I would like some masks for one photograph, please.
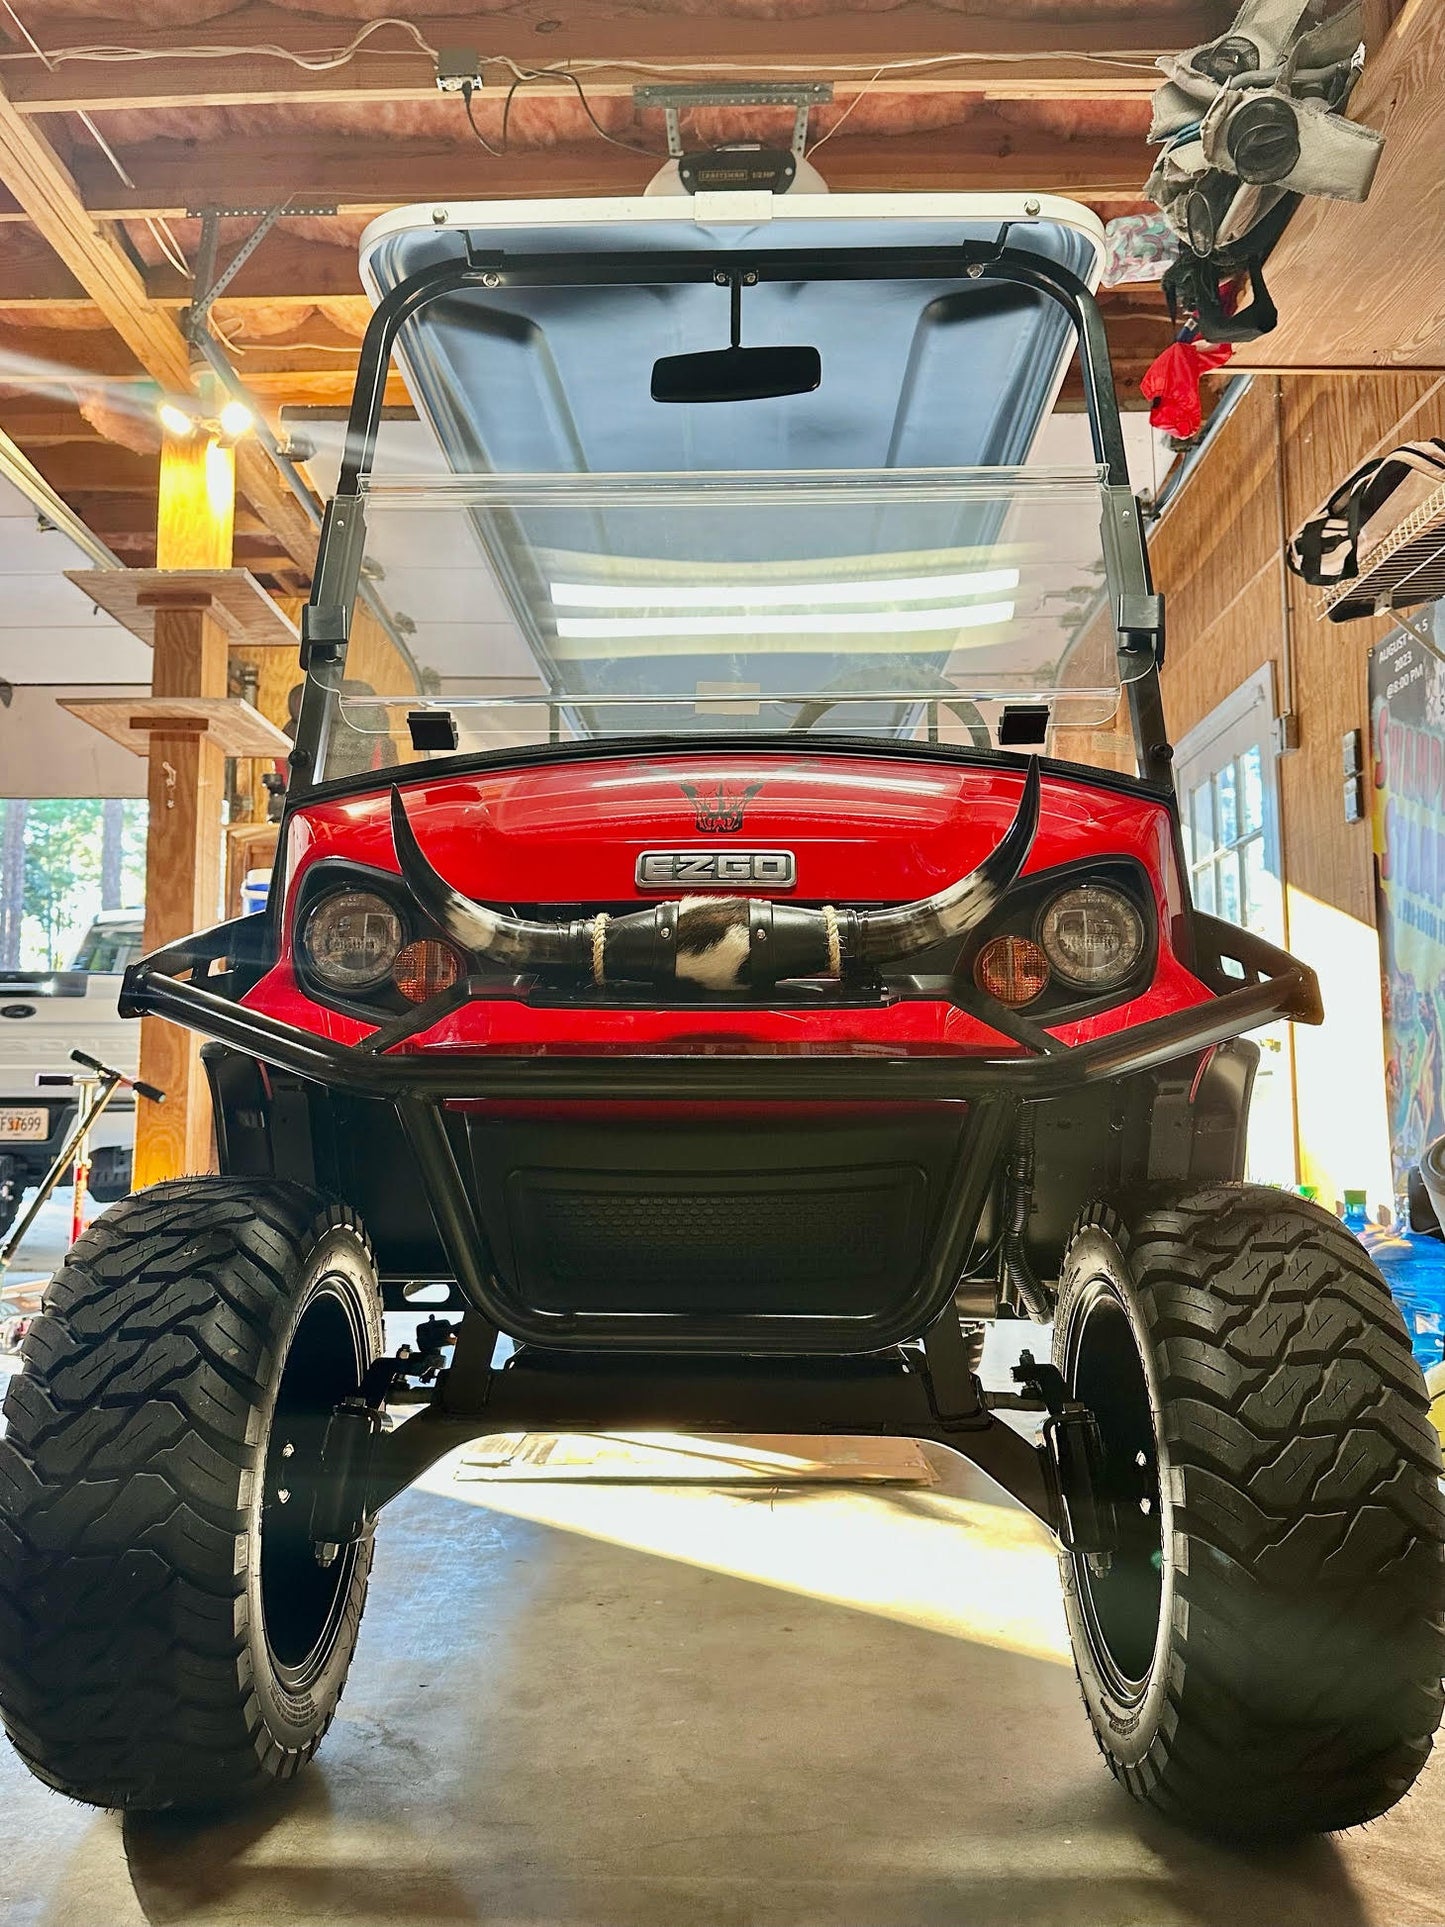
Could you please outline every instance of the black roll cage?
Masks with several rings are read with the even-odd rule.
[[[1031,289],[1060,305],[1073,323],[1095,458],[1105,471],[1102,535],[1137,761],[1143,782],[1167,789],[1172,786],[1172,750],[1167,736],[1158,676],[1164,645],[1162,600],[1153,593],[1141,516],[1131,489],[1104,325],[1095,297],[1078,275],[1027,250],[1008,246],[1009,223],[992,242],[966,241],[954,247],[854,249],[643,250],[587,255],[479,250],[463,235],[463,255],[434,264],[399,283],[376,306],[363,339],[336,493],[325,511],[311,599],[302,616],[302,667],[307,671],[288,783],[287,808],[316,785],[331,721],[332,687],[310,669],[324,663],[341,673],[365,545],[365,491],[374,458],[390,363],[401,329],[433,302],[461,291],[714,284],[737,289],[769,282],[917,280],[1002,280]]]

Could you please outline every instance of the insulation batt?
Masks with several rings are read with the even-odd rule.
[[[648,13],[724,15],[739,18],[782,19],[845,12],[894,12],[907,4],[907,0],[876,0],[870,5],[839,6],[838,0],[653,0],[653,5],[638,5],[629,10],[644,18]],[[400,0],[400,4],[379,5],[373,0],[273,0],[277,12],[313,22],[325,20],[357,26],[384,13],[407,18],[423,26],[430,19],[456,19],[460,11],[456,0]],[[23,16],[43,45],[48,43],[44,29],[53,25],[102,21],[136,25],[136,9],[118,0],[33,0]],[[1064,24],[1117,17],[1122,20],[1161,10],[1157,3],[1141,5],[1139,0],[1013,0],[1008,13]],[[216,29],[230,14],[240,12],[250,0],[149,0],[143,14],[147,29]],[[1002,10],[998,0],[934,0],[934,10],[966,18],[997,17]],[[481,26],[489,13],[506,14],[510,8],[504,3],[467,8]]]

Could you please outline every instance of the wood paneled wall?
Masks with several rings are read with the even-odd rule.
[[[1284,570],[1284,540],[1356,464],[1404,439],[1445,434],[1445,379],[1436,376],[1257,376],[1152,535],[1150,550],[1157,586],[1167,596],[1169,648],[1162,684],[1171,731],[1176,741],[1262,664],[1274,660],[1277,698],[1299,718],[1300,748],[1280,759],[1285,864],[1289,882],[1357,918],[1373,923],[1369,828],[1342,821],[1340,746],[1344,730],[1367,727],[1366,663],[1368,647],[1389,629],[1386,621],[1334,625],[1320,618],[1320,594]]]
[[[1360,1133],[1383,1133],[1383,1060],[1380,1031],[1370,827],[1343,820],[1341,738],[1348,729],[1368,730],[1367,651],[1391,626],[1381,620],[1334,626],[1320,616],[1320,594],[1283,569],[1285,538],[1359,462],[1404,440],[1445,433],[1445,376],[1368,374],[1256,376],[1156,528],[1150,544],[1156,583],[1167,599],[1169,645],[1162,686],[1171,733],[1176,741],[1263,664],[1273,662],[1277,705],[1298,718],[1299,747],[1279,759],[1281,836],[1291,943],[1323,974],[1328,1019],[1321,1032],[1296,1031],[1297,1116],[1302,1176],[1331,1198],[1360,1176],[1359,1164],[1380,1171],[1383,1142],[1352,1152],[1347,1117],[1353,1109]]]

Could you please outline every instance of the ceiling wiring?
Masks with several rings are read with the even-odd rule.
[[[597,134],[610,144],[653,160],[667,160],[666,151],[641,146],[612,134],[598,119],[576,74],[566,67],[523,69],[508,60],[506,64],[515,75],[503,104],[501,139],[502,153],[507,151],[510,113],[514,97],[521,86],[553,78],[567,81],[574,87],[583,112]]]
[[[390,26],[406,31],[418,50],[434,61],[439,53],[412,21],[387,15],[365,23],[345,46],[301,51],[274,43],[196,43],[188,46],[157,48],[105,43],[42,49],[22,26],[31,52],[0,53],[0,60],[38,57],[53,68],[68,62],[129,63],[154,61],[211,60],[243,57],[280,59],[308,72],[328,72],[354,61],[372,36]],[[1121,49],[1111,52],[1063,48],[1027,52],[958,50],[947,54],[902,57],[875,68],[865,63],[827,63],[829,74],[881,78],[889,73],[912,74],[975,66],[1005,66],[1050,61],[1071,61],[1141,73],[1154,72],[1157,52],[1147,49]],[[484,54],[483,65],[504,65],[517,79],[529,80],[539,75],[567,79],[578,73],[602,71],[663,78],[691,75],[794,74],[798,63],[706,61],[639,62],[581,58],[543,69],[527,67],[504,53]]]
[[[505,144],[500,148],[493,146],[482,133],[478,126],[473,112],[472,103],[475,87],[471,80],[465,80],[462,86],[461,91],[466,117],[472,132],[483,149],[494,158],[502,158],[505,153]]]
[[[194,278],[180,246],[166,221],[159,217],[143,216],[144,222],[164,257],[186,280]],[[136,184],[88,112],[80,109],[78,117],[127,189],[135,190]],[[55,63],[40,46],[9,0],[0,0],[13,23],[38,58],[53,72]]]
[[[409,33],[419,50],[435,61],[439,51],[426,40],[413,22],[397,17],[382,17],[366,23],[346,46],[338,49],[317,49],[313,55],[275,44],[199,44],[177,48],[151,49],[109,45],[70,47],[42,51],[22,25],[21,29],[36,55],[53,67],[68,61],[81,60],[112,62],[189,59],[214,59],[248,56],[283,59],[308,72],[327,72],[350,62],[374,34],[387,27],[398,27]],[[16,18],[8,3],[5,10]]]
[[[880,68],[874,74],[855,94],[852,100],[829,129],[807,146],[805,156],[809,158],[838,131],[851,115],[855,109],[881,77],[885,69]]]

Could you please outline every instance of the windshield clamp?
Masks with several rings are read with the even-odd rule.
[[[344,658],[348,636],[347,611],[339,604],[307,604],[301,611],[301,641],[300,666],[304,672],[315,662],[335,661]]]
[[[1126,593],[1117,597],[1115,627],[1120,639],[1120,649],[1132,655],[1146,654],[1161,665],[1164,659],[1164,604],[1162,596],[1156,593]]]

